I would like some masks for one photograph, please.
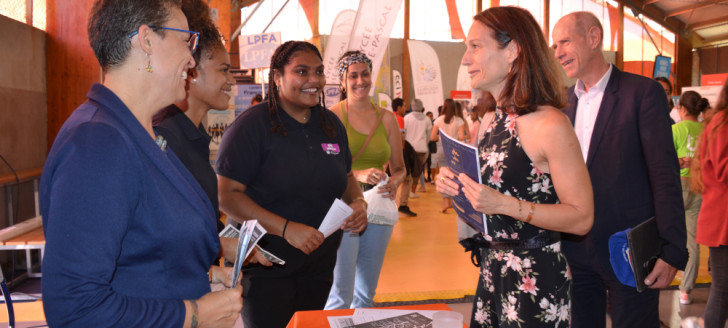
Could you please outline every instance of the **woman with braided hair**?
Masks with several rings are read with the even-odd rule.
[[[371,74],[372,62],[366,55],[358,51],[350,51],[343,54],[338,63],[338,73],[340,78],[342,91],[342,101],[329,108],[344,122],[354,158],[352,165],[352,171],[363,190],[369,190],[387,177],[383,166],[388,165],[392,175],[384,185],[379,188],[378,192],[383,197],[394,199],[399,185],[404,179],[406,172],[403,159],[403,142],[395,115],[374,105],[369,98],[372,82]],[[334,284],[326,304],[326,309],[358,308],[373,307],[373,301],[384,257],[395,222],[385,222],[377,220],[369,222],[366,230],[361,233],[354,231],[344,233],[338,255],[334,276]]]
[[[258,244],[287,262],[284,266],[264,267],[256,263],[245,266],[243,279],[245,304],[242,314],[245,328],[270,327],[284,327],[297,310],[322,310],[331,287],[336,254],[343,233],[338,231],[327,238],[317,230],[328,210],[336,198],[340,198],[355,210],[346,220],[341,229],[360,233],[366,226],[366,203],[363,199],[361,190],[351,171],[351,156],[344,126],[336,116],[321,105],[325,78],[321,55],[316,47],[306,42],[290,41],[278,46],[271,59],[267,100],[250,108],[238,116],[224,134],[220,147],[216,166],[220,207],[225,213],[237,220],[256,219],[268,232]]]

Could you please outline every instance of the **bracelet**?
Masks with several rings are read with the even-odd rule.
[[[283,228],[281,237],[284,238],[285,238],[285,234],[289,220],[287,219],[285,223]]]
[[[193,313],[192,315],[190,327],[193,328],[197,328],[198,326],[198,317],[197,319],[198,313],[198,306],[195,300],[189,300],[193,308]]]
[[[210,284],[211,284],[213,280],[212,276],[212,272],[213,268],[211,266],[210,269],[208,271],[208,280]]]
[[[533,218],[535,211],[535,203],[531,203],[529,213],[525,221],[522,222],[529,223],[530,223]]]
[[[360,196],[358,197],[356,197],[352,202],[352,203],[358,200],[361,200],[365,205],[365,210],[368,209],[368,204],[366,200],[365,201],[364,197]]]
[[[520,199],[516,198],[518,202],[518,215],[517,220],[519,221],[523,221],[521,220],[522,216],[522,201]]]

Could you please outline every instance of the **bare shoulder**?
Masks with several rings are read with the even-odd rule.
[[[341,106],[341,102],[338,102],[328,108],[331,111],[341,120],[343,120]]]
[[[383,115],[382,120],[384,122],[385,126],[389,124],[395,124],[398,126],[397,120],[395,114],[385,108],[377,107],[380,112]]]
[[[523,116],[523,118],[528,118],[522,123],[526,123],[533,129],[528,129],[531,131],[551,134],[557,131],[570,130],[574,129],[565,113],[557,108],[550,106],[540,106],[536,111],[527,115]]]

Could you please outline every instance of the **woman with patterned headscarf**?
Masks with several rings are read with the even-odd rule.
[[[339,59],[338,68],[342,92],[341,101],[330,108],[343,122],[347,133],[352,159],[352,172],[363,190],[369,190],[388,177],[383,168],[387,164],[392,174],[384,185],[379,187],[378,193],[387,198],[394,199],[398,186],[405,177],[406,172],[403,159],[402,140],[397,121],[394,114],[377,106],[371,102],[369,95],[372,85],[372,62],[366,55],[358,51],[348,51]],[[345,232],[337,256],[337,261],[334,271],[334,281],[325,309],[359,308],[372,307],[377,284],[387,246],[390,238],[395,222],[369,221],[366,230],[360,233]]]

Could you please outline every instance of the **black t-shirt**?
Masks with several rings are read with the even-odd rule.
[[[287,135],[271,132],[272,125],[267,102],[263,102],[241,113],[224,133],[220,146],[216,163],[216,174],[232,179],[245,185],[247,195],[261,207],[286,219],[318,228],[334,200],[342,197],[347,185],[347,175],[351,168],[351,155],[344,126],[333,112],[318,106],[311,108],[311,116],[307,123],[299,123],[279,107],[278,111]],[[261,241],[262,246],[288,261],[287,266],[293,266],[291,255],[302,255],[280,237],[267,235]],[[327,121],[336,131],[336,139],[329,139],[322,130],[321,113],[328,116]],[[328,239],[317,252],[333,247],[337,247],[340,234]],[[279,119],[273,114],[273,120]]]

